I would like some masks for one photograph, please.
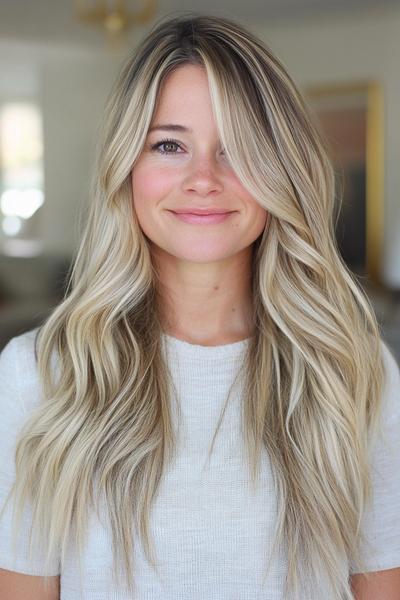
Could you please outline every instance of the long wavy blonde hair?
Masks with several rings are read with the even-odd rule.
[[[363,569],[360,551],[362,514],[370,499],[372,487],[367,448],[380,420],[384,368],[379,327],[366,294],[339,254],[335,238],[335,179],[327,145],[316,124],[316,119],[283,66],[259,38],[231,19],[191,13],[159,20],[123,66],[106,107],[81,243],[75,254],[64,298],[41,325],[36,341],[38,371],[43,385],[43,398],[21,431],[16,451],[15,527],[28,498],[33,503],[33,531],[47,547],[47,561],[59,549],[62,566],[69,537],[73,535],[80,556],[90,507],[97,507],[98,494],[104,494],[112,531],[114,576],[134,591],[134,532],[141,538],[147,559],[157,568],[148,515],[162,475],[175,454],[176,440],[171,411],[172,380],[162,348],[162,330],[157,290],[157,278],[147,242],[133,210],[131,172],[144,145],[160,86],[169,72],[188,62],[206,68],[216,121],[225,152],[240,180],[269,214],[265,230],[254,244],[252,280],[255,330],[244,359],[243,414],[244,448],[253,484],[258,478],[261,453],[267,450],[272,466],[279,510],[274,546],[284,545],[287,557],[286,597],[312,598],[318,581],[325,575],[335,598],[352,599],[348,568],[349,561]]]

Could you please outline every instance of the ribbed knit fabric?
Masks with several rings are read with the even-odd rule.
[[[76,549],[70,544],[65,564],[61,565],[59,556],[55,556],[50,575],[61,574],[61,600],[277,600],[284,600],[283,587],[286,565],[284,553],[279,549],[263,582],[263,574],[270,551],[277,512],[276,496],[268,457],[263,454],[260,483],[256,492],[252,492],[240,430],[241,379],[232,387],[230,399],[208,463],[207,454],[223,404],[240,366],[248,340],[220,346],[202,346],[189,343],[164,335],[165,348],[173,376],[182,417],[174,412],[179,430],[177,457],[162,479],[150,521],[158,564],[158,574],[148,563],[139,542],[135,539],[136,593],[132,597],[118,589],[112,579],[111,532],[104,512],[100,520],[91,512],[86,546],[82,557],[83,577],[80,581]],[[374,448],[372,456],[376,473],[374,504],[365,516],[363,528],[373,547],[364,550],[369,571],[400,566],[400,386],[399,368],[385,344],[384,353],[388,376],[385,394],[384,430],[389,449],[380,444]],[[13,453],[16,433],[41,396],[33,352],[33,342],[36,329],[12,339],[0,355],[0,457],[0,509],[15,476]],[[16,556],[11,555],[11,506],[0,523],[0,567],[28,574],[44,575],[42,549],[38,548],[35,561],[28,561],[26,549],[30,512],[26,510],[25,521]],[[316,582],[316,598],[333,599],[322,582]]]

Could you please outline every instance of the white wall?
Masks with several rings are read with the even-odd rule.
[[[104,61],[99,61],[96,55],[77,59],[71,57],[49,61],[42,68],[42,103],[44,114],[45,186],[47,207],[43,214],[42,231],[47,241],[48,250],[56,254],[69,254],[78,241],[79,229],[79,210],[87,201],[94,157],[97,128],[100,122],[103,108],[113,77],[113,69]]]

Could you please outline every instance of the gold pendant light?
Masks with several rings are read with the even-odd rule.
[[[151,20],[155,15],[156,11],[156,0],[137,0],[137,4],[142,5],[138,9],[132,10],[128,7],[126,0],[75,0],[75,10],[77,18],[84,23],[96,25],[100,26],[107,32],[111,34],[119,34],[126,31],[136,24],[144,24]]]

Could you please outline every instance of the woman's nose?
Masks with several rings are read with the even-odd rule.
[[[209,158],[199,157],[192,160],[186,169],[188,169],[183,183],[185,191],[191,192],[193,191],[203,196],[207,195],[212,192],[222,191],[223,187],[221,179],[220,168],[219,163],[217,158]]]

